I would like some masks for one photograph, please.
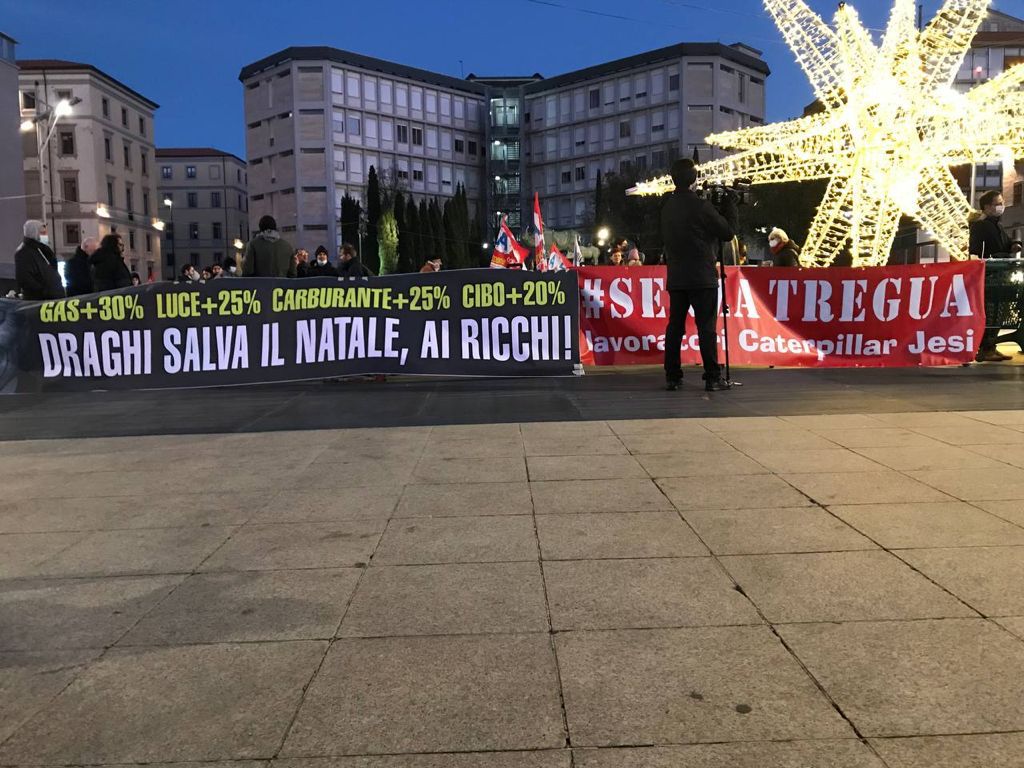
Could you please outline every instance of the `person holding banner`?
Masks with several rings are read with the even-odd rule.
[[[731,240],[738,226],[738,213],[735,200],[729,193],[725,195],[719,212],[708,200],[699,198],[694,190],[697,178],[696,168],[692,160],[684,158],[676,161],[670,170],[676,188],[664,203],[661,214],[661,231],[667,259],[667,275],[666,288],[670,297],[670,312],[665,334],[665,358],[666,390],[678,390],[682,383],[681,345],[689,309],[693,308],[704,370],[706,391],[728,390],[728,384],[722,379],[717,356],[718,275],[716,264],[720,243]]]

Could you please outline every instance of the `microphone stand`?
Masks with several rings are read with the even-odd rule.
[[[726,288],[726,277],[724,255],[724,242],[719,240],[718,249],[718,261],[723,318],[724,352],[725,361],[724,372],[724,381],[730,389],[735,386],[742,386],[742,383],[731,379],[730,355],[728,325],[728,318],[730,311]]]

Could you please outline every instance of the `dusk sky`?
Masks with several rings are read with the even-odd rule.
[[[679,42],[744,42],[762,50],[772,71],[767,90],[768,120],[797,116],[812,97],[806,81],[758,0],[501,0],[247,0],[95,0],[0,0],[0,30],[19,40],[18,58],[56,58],[92,63],[161,105],[156,115],[157,146],[212,146],[245,156],[241,85],[236,77],[243,66],[290,45],[328,45],[454,76],[465,74],[557,74]],[[882,29],[888,16],[889,0],[862,0],[853,3],[868,27]],[[1024,15],[1024,0],[1003,0],[994,6],[1012,15]],[[814,0],[811,7],[831,19],[836,3]],[[926,22],[939,7],[937,0],[923,4]]]

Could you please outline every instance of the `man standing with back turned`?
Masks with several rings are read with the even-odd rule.
[[[665,334],[665,358],[666,390],[676,390],[682,385],[681,348],[688,311],[693,306],[707,391],[728,390],[728,385],[722,378],[718,362],[717,345],[718,274],[716,264],[720,242],[731,240],[739,224],[735,200],[727,194],[719,212],[709,201],[698,198],[693,188],[697,178],[696,167],[691,159],[679,159],[670,168],[676,190],[666,200],[661,213],[661,230],[667,262],[667,288],[670,298],[669,320]]]

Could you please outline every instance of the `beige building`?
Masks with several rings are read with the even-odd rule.
[[[159,178],[158,187],[161,215],[166,221],[163,246],[163,277],[174,279],[185,264],[191,264],[201,269],[235,255],[249,238],[247,183],[246,163],[232,154],[212,148],[158,148],[156,152]]]
[[[19,123],[18,69],[15,58],[16,41],[0,32],[0,281],[12,280],[14,275],[13,255],[21,239],[26,215],[22,167],[21,140],[19,136]],[[0,291],[1,295],[7,291]]]
[[[50,242],[59,257],[68,257],[83,238],[101,237],[115,230],[124,237],[126,262],[146,280],[160,278],[160,218],[154,150],[154,113],[158,105],[92,65],[58,60],[19,60],[21,112],[22,120],[37,120],[36,131],[23,133],[24,176],[29,217],[44,219],[50,227]],[[40,156],[38,146],[45,138],[45,130],[54,123],[47,116],[64,100],[72,104],[70,115],[61,116]]]

